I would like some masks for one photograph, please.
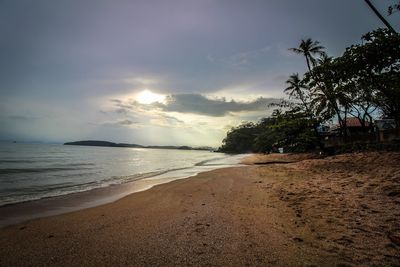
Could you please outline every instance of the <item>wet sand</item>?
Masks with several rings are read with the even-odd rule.
[[[0,229],[0,266],[83,266],[186,266],[190,265],[235,266],[253,265],[264,266],[398,266],[400,259],[400,153],[357,153],[318,159],[311,155],[255,155],[246,159],[247,166],[222,169],[202,173],[194,177],[153,187],[149,190],[130,195],[110,204],[57,216],[39,219]]]

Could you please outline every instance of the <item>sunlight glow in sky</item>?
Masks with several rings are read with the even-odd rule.
[[[330,56],[340,55],[350,45],[359,42],[362,35],[383,25],[363,0],[304,0],[300,1],[290,0],[152,0],[57,0],[15,0],[0,2],[0,140],[61,142],[92,139],[148,145],[162,145],[219,146],[228,129],[245,121],[256,121],[270,114],[269,104],[284,96],[285,82],[292,73],[303,73],[306,69],[304,57],[289,52],[287,48],[296,47],[302,39],[310,37],[321,42]],[[399,31],[400,12],[387,16],[386,9],[394,0],[373,0],[374,4]]]
[[[158,94],[154,93],[149,90],[146,89],[137,94],[136,99],[139,103],[144,104],[151,104],[156,102],[160,102],[160,103],[165,101],[165,95]]]

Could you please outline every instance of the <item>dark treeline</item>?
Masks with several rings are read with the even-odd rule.
[[[308,71],[302,75],[295,73],[289,76],[284,91],[290,99],[274,104],[276,108],[271,116],[263,119],[256,123],[245,123],[231,129],[224,140],[220,150],[226,152],[266,152],[273,151],[280,147],[284,147],[286,151],[308,151],[322,146],[322,139],[319,133],[323,124],[334,121],[338,123],[338,134],[346,139],[347,132],[347,122],[350,117],[357,118],[364,132],[372,131],[373,120],[378,117],[395,119],[396,125],[400,126],[400,35],[386,29],[378,29],[363,35],[361,44],[356,44],[347,48],[341,56],[334,58],[327,55],[323,47],[316,41],[310,39],[302,40],[299,47],[289,49],[293,52],[304,56]]]
[[[63,144],[66,145],[87,146],[112,147],[133,148],[159,149],[168,149],[189,150],[204,150],[211,151],[214,149],[210,147],[201,147],[179,146],[145,146],[136,144],[120,143],[116,143],[107,141],[93,140],[83,140],[85,141],[81,141],[67,142]]]

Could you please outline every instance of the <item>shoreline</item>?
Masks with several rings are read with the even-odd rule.
[[[9,226],[24,222],[29,220],[59,215],[71,212],[92,208],[117,201],[122,198],[130,195],[136,193],[151,189],[152,187],[176,180],[185,179],[198,175],[199,173],[206,172],[217,169],[236,166],[240,166],[241,162],[249,154],[240,154],[230,157],[226,164],[200,165],[197,164],[188,168],[166,171],[161,173],[135,180],[119,184],[114,184],[103,187],[95,188],[89,190],[70,193],[63,195],[49,197],[4,205],[0,207],[0,229]]]
[[[37,219],[0,229],[0,266],[20,265],[93,266],[135,266],[139,265],[152,266],[222,265],[295,266],[374,266],[378,265],[395,266],[400,260],[400,171],[399,163],[400,153],[372,153],[348,154],[319,159],[295,155],[254,155],[246,159],[247,163],[260,163],[252,165],[220,169],[202,173],[188,179],[177,180],[122,198],[117,201],[96,207],[55,216]],[[265,164],[274,161],[286,164]]]

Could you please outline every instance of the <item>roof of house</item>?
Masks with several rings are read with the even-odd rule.
[[[362,126],[359,119],[355,117],[350,117],[352,118],[347,118],[346,122],[346,126],[349,127],[362,127]],[[367,120],[365,123],[366,128],[367,127],[371,125],[370,124]]]

